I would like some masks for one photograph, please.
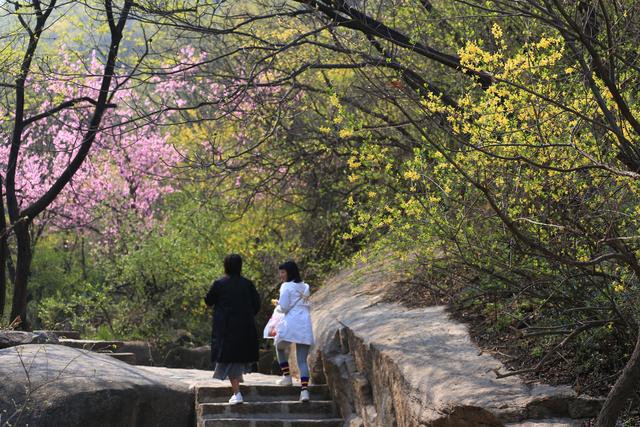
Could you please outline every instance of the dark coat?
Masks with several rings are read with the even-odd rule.
[[[236,363],[251,363],[259,360],[259,342],[254,317],[260,309],[261,301],[253,282],[239,275],[230,275],[214,281],[205,298],[205,303],[209,306],[214,306],[212,330],[211,353],[213,365],[217,362]]]

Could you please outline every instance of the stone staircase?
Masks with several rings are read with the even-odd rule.
[[[232,393],[229,387],[213,387],[201,386],[196,388],[196,405],[197,427],[342,427],[343,421],[339,414],[336,406],[331,399],[327,385],[314,385],[310,387],[311,402],[298,402],[300,388],[295,386],[241,385],[241,390],[244,400],[244,404],[230,405],[227,402]]]

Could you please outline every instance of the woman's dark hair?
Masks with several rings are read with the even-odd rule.
[[[279,270],[283,270],[287,272],[287,281],[299,283],[302,282],[300,275],[299,269],[297,265],[294,261],[290,260],[279,265]]]
[[[224,259],[224,268],[225,274],[230,275],[240,275],[242,268],[242,259],[240,255],[236,254],[228,254]]]

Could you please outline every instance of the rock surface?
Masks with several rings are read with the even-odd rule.
[[[53,333],[46,331],[27,332],[19,331],[0,331],[0,349],[27,344],[57,344],[59,341],[57,336]]]
[[[81,338],[80,333],[79,331],[69,330],[35,330],[34,333],[45,333],[52,334],[58,337],[58,338],[79,339]]]
[[[85,350],[96,351],[118,351],[123,347],[123,342],[119,341],[103,340],[72,339],[71,339],[64,338],[59,340],[59,344],[66,346]]]
[[[194,391],[187,383],[169,378],[125,363],[103,354],[57,345],[22,345],[0,350],[0,425],[27,426],[49,427],[63,425],[67,427],[84,426],[104,427],[127,426],[191,426],[194,422]]]
[[[135,364],[137,365],[154,366],[160,363],[161,359],[160,352],[152,346],[149,342],[143,341],[125,341],[118,351],[132,353],[135,355]]]
[[[229,388],[229,381],[224,381],[211,378],[213,373],[212,371],[192,369],[176,369],[161,367],[139,366],[138,368],[155,376],[158,376],[170,381],[176,381],[182,383],[192,389],[199,387],[216,388]],[[273,386],[279,378],[271,375],[266,375],[258,373],[251,373],[243,376],[242,385],[263,386]]]
[[[344,272],[330,280],[312,299],[314,328],[317,344],[311,359],[313,381],[317,382],[327,381],[349,426],[425,426],[488,427],[510,425],[525,425],[566,426],[571,420],[595,416],[600,405],[600,400],[575,395],[571,388],[524,384],[518,377],[496,378],[493,369],[505,370],[501,363],[489,355],[483,353],[471,342],[466,326],[451,319],[442,306],[408,309],[399,305],[382,302],[385,289],[398,283],[403,277],[386,266],[372,264]],[[558,423],[548,422],[557,418]]]
[[[188,347],[177,346],[169,349],[166,354],[162,362],[162,366],[170,368],[201,369],[206,370],[211,368],[211,351],[210,346]]]

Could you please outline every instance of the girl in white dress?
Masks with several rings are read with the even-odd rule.
[[[292,385],[292,380],[290,374],[288,359],[288,354],[293,345],[295,345],[298,365],[301,381],[301,389],[300,400],[306,402],[310,399],[308,390],[309,376],[309,370],[307,360],[310,347],[314,341],[311,322],[309,301],[310,293],[309,285],[302,281],[297,264],[293,261],[287,261],[279,266],[279,272],[280,278],[283,282],[280,288],[280,295],[278,302],[280,310],[285,314],[283,320],[277,325],[275,341],[277,354],[283,377],[278,381],[278,385]]]

